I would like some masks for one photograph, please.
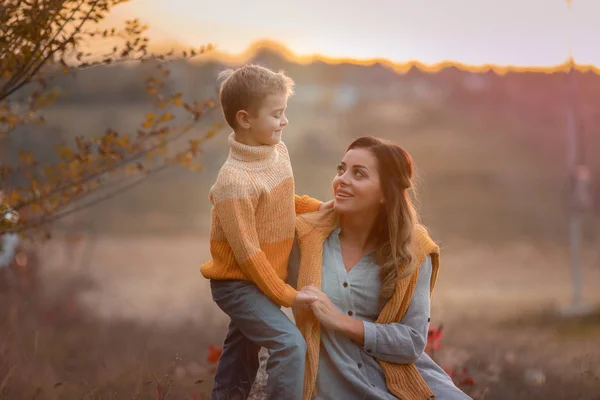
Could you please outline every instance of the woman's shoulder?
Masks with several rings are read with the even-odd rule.
[[[432,239],[427,228],[421,224],[417,224],[415,228],[414,237],[414,241],[417,254],[424,258],[432,254],[439,254],[440,249],[436,242]]]
[[[329,209],[330,210],[324,210],[301,214],[296,217],[296,230],[298,235],[302,237],[309,233],[314,232],[323,233],[327,235],[333,231],[337,225],[337,215],[333,210]]]

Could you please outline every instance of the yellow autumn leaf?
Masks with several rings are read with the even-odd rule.
[[[199,172],[203,170],[203,165],[198,163],[192,163],[186,167],[193,172]]]
[[[159,121],[162,122],[166,122],[170,121],[174,119],[174,115],[170,113],[165,113],[163,114],[162,114]]]
[[[69,162],[68,166],[69,170],[72,174],[76,174],[80,172],[81,170],[81,165],[79,161],[78,160],[74,160],[70,162]]]
[[[211,129],[205,134],[205,138],[207,139],[212,137],[216,134],[217,130],[215,129]]]
[[[74,155],[72,149],[66,146],[59,146],[58,151],[58,155],[61,159],[66,161],[72,159]]]
[[[125,149],[129,149],[131,147],[130,140],[129,136],[122,136],[117,140],[117,144],[121,147]]]
[[[200,151],[200,140],[196,140],[190,140],[190,153],[191,151],[194,155]]]
[[[19,203],[22,198],[20,194],[19,194],[17,190],[13,190],[9,192],[9,193],[6,197],[6,201],[7,201],[9,205],[14,205],[18,203]]]

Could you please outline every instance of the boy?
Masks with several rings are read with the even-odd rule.
[[[258,353],[262,345],[269,350],[267,393],[269,399],[301,399],[303,390],[306,344],[298,329],[281,310],[281,306],[289,307],[312,303],[317,298],[297,291],[286,283],[288,257],[294,240],[296,214],[332,207],[332,201],[325,204],[309,197],[295,195],[294,181],[288,152],[281,140],[282,130],[288,123],[285,113],[288,98],[293,92],[293,81],[282,72],[276,73],[266,68],[254,65],[246,65],[234,71],[226,71],[219,76],[226,78],[221,85],[219,95],[225,119],[233,130],[228,139],[230,152],[208,196],[213,206],[212,211],[210,247],[212,259],[201,267],[202,275],[210,281],[213,300],[232,319],[217,368],[212,395],[212,400],[246,398],[254,381],[258,367]]]

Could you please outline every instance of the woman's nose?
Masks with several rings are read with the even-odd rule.
[[[289,125],[288,124],[289,122],[286,116],[284,116],[281,123],[282,125],[283,126]]]
[[[338,175],[334,178],[337,180],[337,183],[346,186],[348,186],[350,182],[349,181],[349,177],[347,172],[342,173],[344,174]]]

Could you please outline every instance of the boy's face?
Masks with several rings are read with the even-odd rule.
[[[287,106],[287,95],[283,94],[279,95],[271,95],[267,96],[256,113],[249,113],[247,116],[248,129],[249,135],[248,139],[252,145],[275,145],[279,143],[281,139],[283,129],[288,123],[285,113]]]

